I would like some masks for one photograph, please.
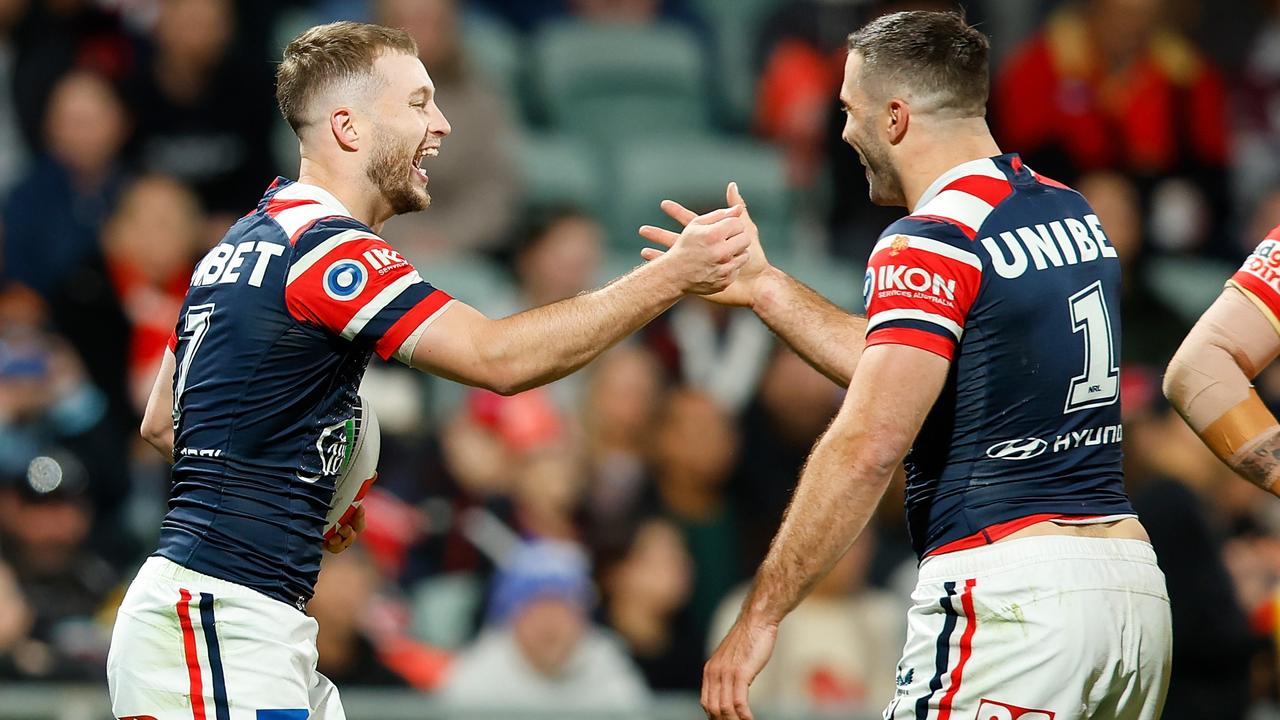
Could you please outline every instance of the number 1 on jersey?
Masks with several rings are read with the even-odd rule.
[[[1116,362],[1113,336],[1109,314],[1102,290],[1101,281],[1097,281],[1068,299],[1073,329],[1073,333],[1083,333],[1085,343],[1084,371],[1070,381],[1064,414],[1080,410],[1112,404],[1119,398],[1119,372]]]
[[[177,429],[181,408],[181,397],[184,392],[190,368],[201,343],[208,331],[210,318],[214,310],[215,304],[211,303],[189,307],[184,319],[179,337],[187,340],[182,356],[178,362],[173,391],[173,426]]]

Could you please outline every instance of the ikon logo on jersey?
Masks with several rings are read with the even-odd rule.
[[[1048,444],[1045,440],[1038,438],[1024,438],[1003,441],[995,444],[988,448],[986,452],[987,456],[994,459],[1017,460],[1024,460],[1036,457],[1044,453],[1048,448]]]
[[[363,265],[357,261],[348,259],[341,259],[330,265],[324,274],[323,285],[325,291],[333,300],[344,301],[350,300],[360,295],[368,280],[368,275]]]
[[[1029,709],[986,699],[982,699],[976,715],[976,720],[1054,720],[1055,716],[1054,711]]]
[[[864,293],[868,284],[874,285],[867,295],[876,294],[883,296],[903,296],[953,304],[955,299],[956,280],[919,267],[904,265],[885,265],[878,268],[874,276],[869,276],[864,284]]]
[[[406,260],[398,252],[391,248],[376,247],[364,252],[362,256],[379,275],[384,274],[407,264]]]

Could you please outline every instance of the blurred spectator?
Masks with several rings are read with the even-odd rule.
[[[111,86],[101,76],[78,70],[63,77],[51,92],[45,130],[49,152],[15,186],[5,210],[6,245],[6,271],[9,276],[50,297],[77,267],[90,263],[97,254],[98,232],[124,183],[118,155],[126,134],[124,109]]]
[[[1053,14],[1042,30],[1008,58],[993,89],[992,108],[998,140],[1009,150],[1019,152],[1033,169],[1071,184],[1087,172],[1111,168],[1136,177],[1153,225],[1153,238],[1168,250],[1185,251],[1202,246],[1210,233],[1219,232],[1228,215],[1225,171],[1229,152],[1225,87],[1215,67],[1185,38],[1167,26],[1161,0],[1081,0]],[[1225,247],[1219,241],[1208,248],[1221,253]]]
[[[700,639],[689,626],[692,616],[685,610],[692,591],[693,566],[680,529],[667,520],[652,516],[627,523],[630,537],[602,551],[599,575],[604,596],[603,619],[626,642],[629,652],[644,674],[649,686],[656,691],[694,690],[698,687],[704,656]]]
[[[236,25],[232,0],[167,0],[161,3],[152,37],[128,83],[127,97],[136,119],[132,148],[144,170],[172,176],[192,187],[210,213],[210,244],[221,236],[234,219],[253,207],[274,174],[269,152],[269,137],[275,114],[269,63],[264,61],[252,62],[231,51]]]
[[[511,123],[513,98],[502,98],[485,84],[484,76],[470,65],[459,29],[458,9],[455,0],[378,0],[378,18],[386,25],[404,28],[418,43],[420,56],[435,84],[437,101],[453,128],[438,157],[428,161],[433,207],[424,213],[401,216],[388,223],[384,234],[406,255],[417,262],[434,253],[492,249],[507,240],[519,201],[519,174],[515,157],[516,141]]]
[[[1254,646],[1243,609],[1223,559],[1224,537],[1221,517],[1214,517],[1205,500],[1217,494],[1211,487],[1217,477],[1251,491],[1256,503],[1257,489],[1232,476],[1196,438],[1182,419],[1163,402],[1156,373],[1132,367],[1125,372],[1122,400],[1125,408],[1125,475],[1133,504],[1150,536],[1167,581],[1173,621],[1173,668],[1163,717],[1167,720],[1244,719],[1249,696],[1251,650]]]
[[[0,197],[4,196],[23,168],[26,158],[26,148],[20,132],[18,117],[19,108],[16,102],[13,84],[17,38],[16,27],[26,8],[28,0],[0,0]]]
[[[537,539],[578,540],[580,535],[577,518],[586,482],[581,447],[569,436],[559,442],[532,449],[523,453],[514,471],[512,500],[517,528],[523,537]]]
[[[681,529],[694,564],[694,586],[690,604],[693,621],[691,629],[700,639],[706,637],[713,613],[721,600],[745,575],[741,541],[741,517],[726,495],[739,442],[737,431],[726,414],[708,394],[688,388],[681,388],[669,394],[651,434],[655,450],[655,489],[659,509]]]
[[[592,288],[600,268],[605,233],[597,220],[585,212],[571,208],[562,208],[550,211],[544,216],[536,220],[525,235],[523,243],[517,248],[514,265],[522,303],[527,308],[538,307],[574,296]]]
[[[53,323],[81,354],[95,383],[106,392],[114,408],[125,409],[125,353],[121,348],[128,329],[108,280],[99,244],[99,233],[125,182],[119,154],[126,132],[124,110],[112,87],[99,75],[77,70],[60,79],[50,96],[45,132],[48,142],[48,154],[38,159],[10,194],[3,210],[5,275],[38,291],[50,305]]]
[[[4,561],[12,568],[34,617],[28,638],[14,647],[11,657],[17,675],[28,679],[100,680],[109,642],[109,618],[101,617],[113,593],[118,591],[119,576],[89,545],[94,512],[84,494],[87,482],[84,468],[75,458],[61,451],[34,460],[25,474],[0,489],[0,544]]]
[[[0,480],[25,476],[32,458],[58,447],[73,455],[87,477],[77,477],[76,491],[86,491],[103,522],[109,527],[130,486],[125,455],[127,445],[122,441],[120,424],[108,413],[103,393],[88,380],[80,360],[64,341],[46,331],[44,307],[37,296],[21,287],[11,286],[0,289]],[[125,544],[124,533],[109,532],[99,540],[98,549],[110,552]]]
[[[74,69],[87,70],[117,82],[127,75],[136,62],[133,38],[124,30],[119,15],[94,0],[27,0],[16,3],[28,11],[12,34],[14,46],[13,89],[22,131],[29,148],[34,151],[45,148],[49,99],[61,78]]]
[[[901,654],[906,632],[902,604],[888,592],[867,587],[866,576],[875,541],[873,533],[864,533],[780,626],[772,659],[751,686],[751,699],[764,707],[785,708],[789,711],[812,709],[870,712],[888,702],[895,690],[892,670]],[[744,587],[726,598],[718,610],[708,641],[708,653],[716,648],[735,620],[748,591]]]
[[[1269,6],[1269,14],[1252,41],[1245,67],[1239,77],[1232,104],[1236,129],[1234,158],[1236,198],[1244,208],[1249,208],[1259,201],[1267,189],[1280,185],[1280,2],[1270,1],[1258,4]]]
[[[661,370],[652,354],[637,345],[625,345],[610,351],[597,360],[588,381],[587,395],[582,419],[586,440],[590,480],[586,500],[586,513],[589,532],[594,544],[619,542],[644,495],[647,480],[652,428],[663,388]]]
[[[584,712],[633,711],[645,705],[650,694],[639,673],[618,644],[590,622],[591,589],[587,559],[578,545],[546,541],[525,545],[508,558],[495,582],[488,624],[474,644],[459,656],[439,696],[446,706],[467,711]]]
[[[1122,268],[1121,299],[1120,309],[1122,333],[1121,362],[1163,367],[1172,356],[1191,327],[1154,292],[1143,269],[1145,236],[1137,189],[1132,181],[1119,173],[1103,171],[1088,174],[1079,180],[1076,187],[1085,197],[1098,215],[1110,243],[1115,249]]]
[[[721,306],[696,297],[690,297],[677,304],[674,308],[641,331],[644,341],[662,362],[668,376],[705,393],[734,415],[744,408],[754,393],[774,345],[774,340],[768,329],[747,309]]]
[[[174,331],[194,265],[193,259],[202,248],[203,217],[195,197],[178,182],[162,176],[147,176],[130,185],[105,227],[102,241],[108,269],[116,294],[131,325],[129,344],[129,389],[134,411],[140,416],[143,412],[170,335]]]
[[[313,596],[306,609],[319,625],[316,645],[319,654],[318,671],[342,688],[348,685],[404,686],[406,681],[386,664],[373,639],[373,634],[367,626],[373,619],[376,594],[380,581],[377,572],[358,548],[353,548],[338,555],[326,555]]]
[[[811,187],[827,158],[828,124],[842,80],[848,33],[865,22],[869,15],[866,0],[800,0],[780,5],[762,29],[757,55],[762,59],[757,93],[754,126],[759,134],[779,143],[786,153],[791,184],[800,187]]]
[[[742,421],[743,443],[738,459],[737,483],[731,489],[739,505],[754,509],[745,520],[745,549],[753,564],[762,560],[775,533],[811,449],[838,409],[844,391],[789,350],[780,349],[775,352],[761,381],[758,394],[744,414]]]

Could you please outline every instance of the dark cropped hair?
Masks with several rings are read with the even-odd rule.
[[[955,12],[905,11],[881,16],[850,35],[847,48],[863,59],[862,76],[872,85],[878,84],[888,95],[907,89],[936,103],[934,110],[958,117],[980,117],[984,115],[989,91],[988,58],[989,42],[983,34],[968,24],[963,15]]]

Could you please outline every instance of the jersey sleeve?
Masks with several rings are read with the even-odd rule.
[[[299,321],[322,327],[348,341],[371,347],[384,360],[394,357],[408,365],[417,340],[426,327],[443,313],[452,301],[451,296],[429,284],[403,256],[366,227],[318,227],[299,238],[286,281],[285,300],[290,315]]]
[[[864,294],[868,323],[866,345],[893,344],[908,345],[929,351],[951,360],[963,334],[967,317],[978,293],[982,272],[981,259],[971,249],[972,243],[950,224],[905,217],[890,227],[876,244],[869,259],[864,284]]]
[[[1275,330],[1280,334],[1280,226],[1270,232],[1267,236],[1248,257],[1240,268],[1227,282],[1227,287],[1233,287],[1242,292],[1267,318]]]

